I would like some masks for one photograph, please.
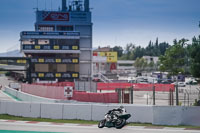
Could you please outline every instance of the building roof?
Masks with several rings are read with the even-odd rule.
[[[101,47],[103,48],[99,47],[98,49],[94,50],[94,52],[110,52],[111,50],[111,48],[109,47]]]

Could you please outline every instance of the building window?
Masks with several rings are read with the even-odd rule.
[[[73,26],[57,26],[57,31],[73,31],[74,30]]]
[[[49,72],[58,72],[57,69],[57,64],[49,64]]]
[[[26,40],[22,40],[22,44],[37,44],[35,42],[37,41],[34,39],[24,39]]]
[[[49,42],[51,42],[49,40],[41,39],[39,39],[38,42],[39,45],[43,45],[50,44]]]
[[[79,40],[77,39],[69,39],[71,40],[67,39],[69,40],[65,39],[51,39],[50,42],[51,45],[79,45]]]
[[[66,72],[67,70],[67,65],[65,64],[57,64],[57,72]]]
[[[39,25],[38,27],[38,31],[55,31],[55,27],[53,26],[43,25]]]
[[[33,68],[35,69],[35,72],[54,72],[52,73],[59,72],[64,72],[62,73],[69,72],[79,72],[79,64],[35,64]]]
[[[49,65],[47,64],[35,64],[35,72],[48,72],[49,68]]]

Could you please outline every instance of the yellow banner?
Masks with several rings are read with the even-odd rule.
[[[117,62],[118,58],[117,55],[118,57],[117,52],[100,52],[100,56],[106,57],[105,56],[107,57],[107,62],[109,63],[113,63]]]

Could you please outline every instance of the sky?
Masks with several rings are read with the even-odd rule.
[[[173,44],[173,39],[179,39],[186,38],[190,40],[195,36],[198,36],[200,33],[200,28],[198,27],[200,19],[200,0],[90,0],[90,6],[92,9],[93,35],[93,47],[104,46],[120,46],[125,47],[127,43],[132,43],[138,46],[142,46],[143,47],[147,46],[150,40],[155,42],[157,37],[159,40],[159,42],[167,42]],[[7,52],[12,50],[19,49],[20,45],[19,38],[20,40],[20,35],[19,35],[21,31],[34,31],[35,15],[35,9],[37,6],[37,0],[0,0],[0,52]],[[38,0],[38,8],[41,10],[57,10],[60,5],[61,8],[61,0]]]

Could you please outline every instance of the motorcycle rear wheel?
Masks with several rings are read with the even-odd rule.
[[[98,124],[98,128],[102,128],[106,126],[105,125],[106,120],[104,119],[105,120],[101,120]]]
[[[115,126],[117,129],[121,129],[126,123],[126,120],[124,119],[118,119],[116,123],[115,122]]]

